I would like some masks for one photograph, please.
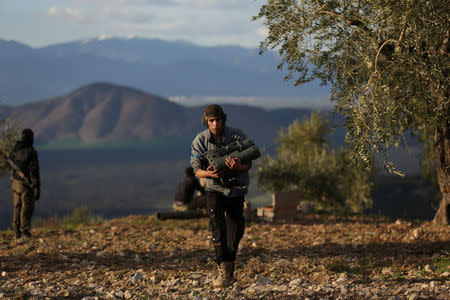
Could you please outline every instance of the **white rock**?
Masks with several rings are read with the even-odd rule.
[[[131,299],[133,297],[132,293],[128,290],[126,290],[124,295],[125,299]]]
[[[331,286],[327,285],[323,285],[321,289],[323,291],[327,293],[333,292],[334,290],[335,289]]]
[[[419,299],[419,295],[415,293],[412,293],[408,298],[408,300],[415,300]]]
[[[257,278],[258,282],[256,283],[263,285],[269,284],[273,281],[269,278],[264,276],[257,276]]]
[[[429,273],[434,272],[436,268],[433,266],[429,265],[425,265],[424,270]]]
[[[0,298],[4,298],[4,293],[0,293]]]
[[[124,257],[125,255],[126,254],[122,251],[120,251],[118,255],[121,257]]]
[[[39,289],[35,289],[31,291],[31,294],[39,297],[43,297],[44,295],[44,291],[43,291]]]
[[[124,298],[124,293],[122,291],[118,291],[120,292],[117,292],[114,294],[116,297],[121,299]]]
[[[289,281],[289,286],[293,286],[300,285],[302,283],[302,279],[298,278],[296,279],[295,279],[290,282]]]
[[[274,286],[272,289],[276,291],[285,292],[289,289],[288,288],[286,285],[283,285],[279,286]]]
[[[132,281],[134,284],[138,283],[143,280],[143,276],[140,272],[136,272],[134,276],[132,277]]]
[[[418,239],[419,238],[421,233],[422,233],[422,230],[419,228],[417,228],[412,231],[412,236],[414,239]]]
[[[86,260],[82,260],[79,264],[80,267],[83,267],[89,265],[89,261],[85,259]]]
[[[385,275],[387,275],[392,274],[392,270],[389,268],[383,268],[382,270],[382,274]]]
[[[205,285],[209,284],[214,280],[211,278],[206,278],[204,282]]]
[[[87,297],[83,297],[82,300],[96,300],[100,299],[96,296],[85,296]]]
[[[7,273],[8,272],[3,271],[1,274],[2,277],[6,277]]]
[[[342,273],[338,279],[337,278],[335,282],[339,284],[339,283],[343,283],[343,282],[347,281],[348,278],[346,274],[344,273]]]
[[[179,279],[172,279],[174,280],[169,280],[165,282],[165,286],[170,287],[172,287],[176,285],[179,281]]]

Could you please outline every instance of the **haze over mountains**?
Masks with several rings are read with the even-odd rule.
[[[20,104],[44,99],[67,93],[81,86],[96,82],[109,82],[134,87],[147,92],[167,97],[179,96],[186,97],[274,97],[281,98],[286,97],[302,99],[310,105],[318,104],[316,100],[327,104],[328,89],[321,87],[316,81],[304,87],[294,87],[292,83],[283,81],[283,73],[275,69],[281,58],[273,51],[258,56],[258,48],[250,49],[234,46],[203,47],[180,41],[172,42],[139,38],[128,39],[118,38],[102,39],[96,38],[83,41],[76,41],[39,48],[35,48],[13,41],[0,40],[0,100],[2,104]]]
[[[21,127],[29,127],[34,129],[37,137],[36,142],[41,145],[69,140],[76,145],[118,142],[141,142],[164,138],[174,141],[187,140],[192,140],[196,133],[204,129],[201,124],[200,120],[204,106],[187,107],[171,102],[167,99],[131,88],[107,83],[94,83],[76,90],[66,95],[45,100],[17,106],[0,106],[0,118],[8,116],[13,120],[18,121]],[[270,144],[277,135],[281,127],[286,127],[296,119],[301,119],[310,110],[300,109],[282,109],[267,111],[261,108],[240,105],[224,105],[224,109],[229,117],[228,122],[230,126],[242,128],[247,134],[261,144]]]

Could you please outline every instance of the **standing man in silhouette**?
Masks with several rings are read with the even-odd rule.
[[[207,166],[200,156],[205,152],[220,146],[225,146],[233,142],[246,139],[246,135],[240,130],[226,126],[226,115],[220,106],[214,104],[206,107],[201,121],[207,128],[196,136],[192,144],[191,165],[196,176],[200,178],[206,178],[206,198],[210,229],[212,233],[211,241],[215,249],[215,260],[218,266],[218,276],[213,282],[214,287],[222,288],[228,286],[234,279],[235,262],[239,243],[244,233],[244,218],[243,213],[244,197],[248,192],[250,163],[242,163],[239,158],[226,157],[226,170],[213,170],[211,166]],[[231,183],[225,179],[229,176],[236,178]]]
[[[19,170],[13,170],[11,178],[11,185],[13,193],[13,199],[14,211],[12,224],[15,230],[16,235],[16,239],[23,238],[30,238],[31,220],[34,209],[35,201],[39,200],[40,192],[40,181],[38,157],[37,153],[33,146],[34,138],[33,130],[27,128],[22,131],[21,140],[17,141],[10,155],[11,160],[15,163]]]

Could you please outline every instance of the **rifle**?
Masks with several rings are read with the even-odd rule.
[[[209,165],[213,167],[213,169],[226,169],[226,158],[229,156],[234,158],[238,158],[244,162],[249,162],[256,159],[260,156],[260,152],[251,139],[245,139],[240,141],[238,140],[231,143],[225,146],[221,146],[207,151],[200,156],[200,158],[207,161]]]
[[[214,149],[209,150],[205,152],[201,155],[197,157],[208,166],[212,166],[213,170],[217,169],[226,171],[225,172],[224,176],[216,180],[221,181],[219,182],[225,186],[234,186],[238,180],[235,173],[228,169],[226,165],[226,158],[229,156],[235,158],[239,158],[242,162],[247,163],[258,158],[261,155],[258,149],[252,140],[247,138],[241,141],[237,140],[227,145],[218,147]]]
[[[25,175],[10,157],[5,153],[1,150],[0,151],[0,157],[6,160],[10,167],[29,185],[29,187],[33,188],[33,186],[32,184]]]

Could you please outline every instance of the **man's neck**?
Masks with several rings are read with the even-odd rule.
[[[220,144],[222,142],[223,134],[219,134],[221,135],[213,135],[214,139],[217,144]]]

